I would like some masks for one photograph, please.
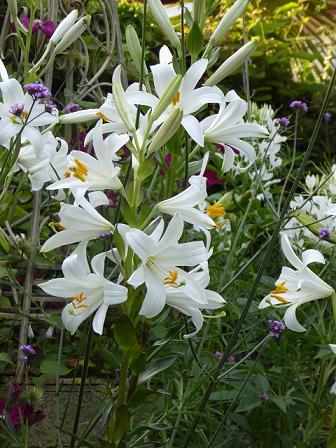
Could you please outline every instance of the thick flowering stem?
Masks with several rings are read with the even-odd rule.
[[[336,323],[336,292],[333,292],[333,294],[331,296],[333,312],[334,319],[335,325]]]

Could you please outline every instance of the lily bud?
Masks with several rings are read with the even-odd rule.
[[[129,51],[131,57],[136,66],[139,73],[141,73],[143,67],[143,74],[147,76],[148,72],[145,62],[146,61],[142,61],[142,48],[139,41],[136,31],[132,25],[128,25],[126,28],[126,39],[127,47]]]
[[[175,48],[180,49],[180,42],[178,37],[172,25],[164,7],[163,6],[160,0],[148,0],[148,4],[151,12],[156,22],[160,28],[163,33],[164,33],[171,43]]]
[[[53,326],[49,326],[45,334],[45,337],[48,339],[52,338],[54,330],[54,327]]]
[[[27,337],[30,339],[34,338],[34,333],[31,325],[29,324],[28,328]]]
[[[157,132],[154,136],[148,148],[147,153],[148,156],[162,147],[166,143],[170,140],[170,139],[177,131],[181,123],[183,115],[183,111],[178,108],[173,110],[165,122],[161,126]]]
[[[319,223],[317,223],[315,218],[301,211],[298,211],[293,213],[294,216],[300,224],[304,225],[308,229],[317,237],[321,237],[321,229],[323,229],[323,225]],[[326,240],[331,243],[336,244],[336,234],[331,232],[330,236]]]
[[[80,37],[85,30],[87,25],[90,23],[91,17],[92,16],[88,15],[82,18],[65,33],[63,37],[60,41],[56,46],[54,51],[56,55],[57,54],[61,53]]]
[[[215,45],[221,40],[223,36],[231,27],[235,23],[237,19],[242,13],[245,8],[249,2],[249,0],[237,0],[227,12],[223,17],[216,28],[214,32],[210,38],[210,44]]]
[[[205,12],[205,1],[203,0],[194,0],[193,2],[193,6],[192,13],[194,21],[195,22],[199,25],[200,29],[203,29],[204,24],[206,19]]]
[[[210,86],[214,86],[222,80],[231,74],[243,64],[250,56],[256,49],[258,45],[256,41],[251,41],[243,46],[231,56],[226,60],[224,62],[203,85]]]
[[[125,97],[125,93],[121,83],[121,66],[119,65],[115,70],[113,74],[112,84],[113,98],[114,101],[119,114],[127,129],[131,132],[135,132],[135,124],[130,114],[129,107]]]
[[[74,10],[66,16],[60,23],[57,27],[55,31],[52,35],[49,41],[50,42],[55,45],[60,41],[68,30],[73,26],[76,21],[78,14],[78,10]]]
[[[182,79],[182,75],[175,75],[169,82],[161,98],[151,114],[151,120],[154,121],[162,114],[173,101],[174,98],[178,92]]]
[[[15,0],[7,0],[8,7],[13,20],[15,20],[17,18],[18,12],[17,1]]]

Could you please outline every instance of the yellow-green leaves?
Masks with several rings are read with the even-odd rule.
[[[186,42],[186,46],[191,56],[196,59],[198,55],[201,51],[203,47],[204,41],[203,33],[202,32],[197,22],[193,22],[193,24],[187,37]]]

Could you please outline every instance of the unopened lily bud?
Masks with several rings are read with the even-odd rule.
[[[57,54],[61,53],[80,37],[85,30],[88,24],[90,23],[91,17],[92,16],[88,15],[79,20],[79,21],[68,30],[60,41],[56,46],[54,51],[56,55]]]
[[[78,11],[77,10],[73,10],[61,21],[52,35],[49,41],[52,44],[56,45],[63,37],[68,30],[73,26],[76,21],[78,15]]]
[[[126,99],[124,90],[121,83],[121,66],[119,65],[115,70],[113,75],[112,84],[113,98],[116,107],[120,116],[126,127],[132,134],[135,130],[135,124],[130,114],[129,107]]]
[[[81,123],[96,120],[98,120],[100,117],[99,113],[100,109],[85,109],[87,110],[82,110],[75,112],[66,114],[59,117],[59,123],[64,124],[70,124]]]
[[[15,0],[7,0],[8,7],[13,20],[15,20],[17,18],[18,12],[17,1]]]
[[[226,60],[224,62],[213,74],[205,83],[204,85],[209,86],[214,86],[222,80],[231,74],[243,64],[250,56],[256,49],[258,45],[256,41],[251,41],[243,46],[231,56]]]
[[[137,35],[136,31],[132,25],[128,25],[126,28],[126,41],[128,50],[133,61],[139,73],[143,70],[143,74],[146,75],[148,74],[147,65],[146,67],[145,61],[142,60],[142,48]]]
[[[45,334],[45,337],[48,339],[52,338],[54,330],[54,327],[53,326],[49,326]]]
[[[170,139],[177,131],[181,123],[183,116],[183,111],[178,108],[173,110],[165,122],[161,126],[154,136],[148,148],[147,153],[148,156],[162,147],[166,143],[170,140]]]
[[[178,90],[181,84],[182,79],[182,75],[175,75],[169,82],[161,98],[151,114],[151,120],[154,121],[162,114],[173,101],[177,94],[178,94]]]
[[[300,224],[304,225],[308,229],[316,236],[322,239],[324,239],[331,243],[336,244],[336,234],[330,231],[326,232],[327,229],[319,223],[317,223],[315,218],[301,211],[294,212],[294,216]]]
[[[210,38],[210,44],[215,45],[221,40],[223,36],[231,27],[235,23],[237,19],[242,13],[249,2],[249,0],[237,0],[227,12],[223,17],[217,26],[214,32]]]
[[[27,335],[29,339],[35,338],[34,337],[34,333],[31,325],[29,323]]]
[[[205,12],[205,1],[203,0],[194,0],[193,2],[192,13],[194,21],[195,22],[199,25],[200,29],[203,29],[204,24],[206,19]]]
[[[162,4],[160,0],[148,0],[148,5],[153,16],[156,22],[161,30],[166,36],[174,47],[180,49],[180,42],[178,37],[167,14],[165,9]]]

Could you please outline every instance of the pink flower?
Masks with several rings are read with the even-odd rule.
[[[207,182],[207,186],[211,186],[222,183],[225,180],[222,178],[218,178],[216,172],[212,170],[208,170],[206,169],[204,173],[205,178],[206,176]]]

